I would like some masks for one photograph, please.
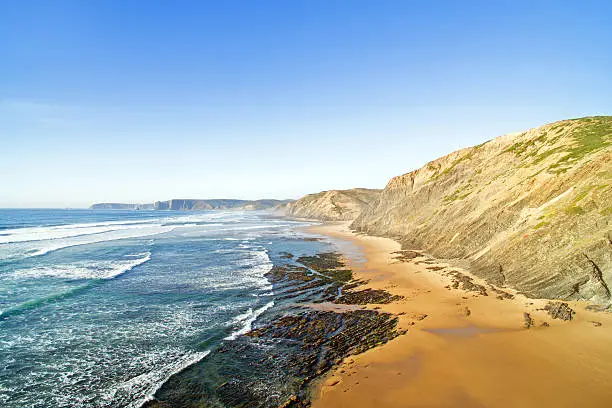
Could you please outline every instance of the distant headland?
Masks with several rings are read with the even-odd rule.
[[[153,203],[96,203],[90,206],[90,209],[136,210],[175,210],[180,211],[203,210],[271,210],[283,206],[293,200],[262,199],[258,200],[222,199],[172,199],[164,201],[157,201]]]

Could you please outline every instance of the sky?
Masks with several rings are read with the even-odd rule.
[[[0,0],[0,207],[85,207],[95,202],[150,202],[174,198],[295,198],[320,190],[360,187],[383,188],[391,177],[409,172],[442,155],[505,134],[573,117],[612,114],[612,1],[429,1],[343,0],[222,1],[96,0],[54,1]]]

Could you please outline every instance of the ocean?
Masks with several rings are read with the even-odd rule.
[[[331,243],[303,238],[308,236],[299,229],[307,223],[274,218],[263,212],[189,212],[161,211],[0,209],[0,406],[7,408],[28,407],[140,407],[172,375],[203,359],[223,342],[230,342],[250,330],[257,318],[275,305],[275,292],[265,275],[282,254],[310,255],[328,249]]]

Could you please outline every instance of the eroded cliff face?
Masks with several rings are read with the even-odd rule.
[[[353,220],[379,196],[381,190],[356,188],[348,190],[330,190],[305,196],[293,202],[287,204],[285,214],[292,217],[334,221],[347,220]]]
[[[586,299],[600,303],[610,303],[612,284],[612,117],[593,117],[558,122],[517,134],[504,135],[478,146],[457,151],[429,163],[422,168],[392,179],[375,202],[365,208],[352,224],[353,228],[371,234],[389,236],[399,239],[406,249],[423,249],[436,257],[450,260],[501,286],[507,285],[534,297]]]

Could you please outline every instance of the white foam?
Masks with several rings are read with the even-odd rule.
[[[247,333],[251,330],[253,322],[264,312],[268,309],[274,306],[274,301],[272,301],[258,309],[254,311],[250,308],[247,312],[236,317],[237,322],[242,322],[243,324],[242,328],[234,332],[228,336],[223,339],[228,340],[235,340],[239,336]]]
[[[126,381],[108,390],[102,398],[108,401],[113,401],[117,394],[133,394],[141,391],[145,396],[136,401],[133,401],[126,406],[130,408],[136,408],[140,407],[146,402],[152,399],[154,395],[159,389],[171,376],[200,361],[210,353],[210,349],[205,351],[187,354],[182,358],[172,362],[160,369],[141,374]]]
[[[16,255],[24,257],[32,257],[44,255],[51,252],[66,248],[77,246],[124,239],[143,237],[165,233],[174,230],[175,226],[149,226],[135,231],[130,230],[116,231],[111,231],[93,236],[80,236],[64,239],[59,239],[34,243],[25,248],[20,248],[16,251],[10,252],[4,254],[0,253],[0,259],[6,259]]]
[[[53,277],[67,279],[111,279],[127,272],[138,266],[143,264],[151,259],[151,252],[135,254],[130,256],[139,256],[139,258],[121,261],[107,261],[66,265],[59,265],[43,267],[37,267],[18,270],[14,272],[14,276],[20,278],[30,278]]]
[[[194,214],[186,216],[157,218],[138,220],[115,221],[84,223],[57,225],[59,226],[17,228],[4,230],[0,236],[0,244],[40,241],[45,241],[99,234],[128,229],[136,229],[154,226],[160,227],[164,226],[181,227],[215,227],[224,225],[217,223],[211,223],[199,224],[199,222],[204,222],[222,218],[223,214],[219,215],[211,214]]]
[[[265,249],[255,249],[251,248],[249,250],[241,248],[241,249],[230,251],[236,253],[244,253],[245,255],[230,265],[235,272],[223,277],[216,276],[212,279],[206,281],[206,286],[221,290],[236,288],[247,288],[253,290],[267,290],[271,284],[265,275],[272,269],[273,265]]]
[[[33,227],[4,230],[0,238],[0,244],[36,241],[42,241],[90,235],[120,230],[140,228],[144,226],[150,226],[154,220],[143,220],[141,221],[117,221],[101,223],[72,224],[47,227]]]
[[[171,376],[180,372],[189,366],[196,363],[200,361],[209,354],[210,354],[210,350],[207,350],[203,352],[196,352],[189,356],[185,359],[176,363],[170,365],[170,372],[166,376],[163,381],[159,382],[154,388],[150,394],[148,399],[151,399],[155,393]]]

